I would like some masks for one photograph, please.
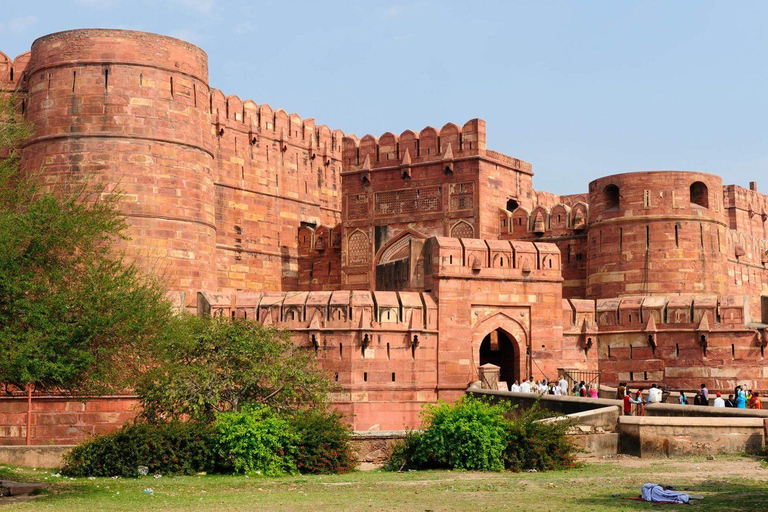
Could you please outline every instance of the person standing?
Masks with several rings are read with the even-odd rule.
[[[626,395],[626,388],[624,383],[620,382],[617,389],[617,397],[615,397],[619,400],[623,400],[625,395]]]
[[[736,397],[736,408],[742,409],[746,409],[746,395],[743,389],[739,388],[738,393]]]
[[[643,390],[641,387],[637,392],[635,401],[632,402],[636,404],[636,416],[644,416],[645,400],[643,396]]]
[[[701,385],[701,391],[700,391],[702,398],[702,404],[700,405],[708,406],[709,404],[709,393],[707,388],[705,384],[703,382]]]
[[[725,402],[722,398],[720,392],[716,392],[716,397],[714,401],[714,407],[725,407]]]
[[[732,394],[731,393],[726,401],[725,399],[725,407],[728,408],[735,408],[736,405],[734,399],[734,395]]]
[[[684,391],[680,391],[680,395],[679,396],[678,401],[680,405],[688,405],[688,400],[686,396]]]
[[[516,379],[512,385],[511,384],[510,391],[515,392],[520,392],[521,389],[519,384],[517,380]]]
[[[759,392],[755,391],[752,396],[751,400],[750,401],[751,406],[749,407],[752,409],[763,409],[761,401]]]
[[[564,376],[562,376],[558,383],[561,393],[561,395],[566,396],[568,395],[568,383]]]
[[[623,411],[625,416],[630,416],[632,412],[632,408],[633,400],[630,395],[629,393],[625,393],[623,399]]]
[[[703,405],[703,399],[700,392],[697,391],[694,398],[693,404],[699,406]]]
[[[531,388],[530,384],[528,380],[526,380],[521,383],[520,388],[520,392],[525,393],[529,393],[531,392]]]

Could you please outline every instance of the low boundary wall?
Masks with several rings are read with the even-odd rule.
[[[642,457],[658,457],[744,453],[757,453],[765,447],[765,432],[768,427],[768,420],[760,418],[708,417],[656,417],[652,416],[634,417],[627,416],[619,418],[619,452]]]
[[[563,415],[550,421],[561,421],[573,423],[573,441],[590,455],[598,455],[609,453],[615,441],[614,453],[621,453],[643,457],[659,457],[737,453],[757,453],[765,447],[768,436],[768,410],[758,410],[685,405],[665,403],[645,405],[645,416],[622,416],[623,404],[620,400],[586,398],[570,396],[541,395],[470,388],[467,392],[477,396],[487,396],[495,400],[503,400],[527,409],[537,402],[543,409]],[[613,433],[601,432],[605,429]]]

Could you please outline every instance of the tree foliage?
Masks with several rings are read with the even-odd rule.
[[[276,412],[289,411],[324,404],[331,385],[329,379],[318,367],[311,351],[294,347],[288,332],[265,326],[249,320],[206,319],[187,316],[174,319],[173,335],[156,347],[155,364],[143,377],[137,388],[145,416],[150,421],[188,418],[205,422],[211,422],[218,411],[237,411],[247,405],[266,405]]]
[[[20,147],[31,132],[29,125],[14,111],[14,101],[0,101],[0,222],[0,380],[9,388],[35,387],[82,394],[101,393],[123,388],[144,363],[143,352],[164,333],[172,314],[172,308],[160,283],[144,274],[110,246],[124,234],[125,220],[118,210],[119,194],[108,193],[89,184],[87,176],[57,176],[58,183],[55,192],[46,187],[44,170],[38,174],[20,171]]]

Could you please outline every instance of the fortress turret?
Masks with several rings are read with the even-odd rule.
[[[594,180],[589,186],[588,263],[587,297],[593,299],[619,297],[629,295],[648,295],[690,293],[726,293],[727,268],[723,255],[726,225],[723,210],[722,179],[712,174],[675,171],[661,171],[620,174]]]
[[[117,190],[122,193],[121,209],[129,218],[129,240],[123,243],[130,257],[143,256],[144,261],[162,266],[171,288],[187,293],[187,304],[192,305],[198,289],[215,289],[215,225],[209,92],[206,54],[194,45],[171,37],[132,31],[87,29],[56,33],[37,39],[33,44],[26,75],[28,95],[26,114],[35,127],[35,135],[27,144],[24,153],[24,165],[27,170],[40,173],[51,188],[72,179],[104,186],[106,191]]]

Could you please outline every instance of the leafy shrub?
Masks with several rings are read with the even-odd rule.
[[[351,433],[350,427],[342,421],[343,416],[339,411],[313,410],[297,413],[291,420],[292,425],[299,439],[296,451],[296,468],[303,474],[316,474],[345,473],[355,468],[355,458],[350,445]]]
[[[214,471],[217,466],[214,433],[212,428],[196,423],[173,423],[155,424],[142,423],[128,424],[115,433],[97,437],[77,446],[65,456],[65,465],[62,469],[62,473],[69,476],[117,476],[128,477],[137,476],[137,466],[147,466],[150,473],[173,474],[192,474],[202,471]]]
[[[506,444],[506,421],[502,415],[511,409],[506,403],[492,404],[483,400],[465,395],[453,404],[440,403],[426,406],[423,416],[424,431],[418,436],[418,442],[411,440],[416,446],[409,462],[420,468],[444,468],[489,471],[499,471],[503,469],[503,457]]]
[[[395,444],[392,450],[392,453],[383,467],[384,471],[400,471],[419,468],[414,460],[414,456],[421,440],[421,433],[417,431],[408,431],[403,439]]]
[[[218,444],[218,451],[222,454],[226,467],[240,473],[257,473],[269,476],[278,476],[297,473],[295,448],[300,439],[286,419],[271,413],[266,406],[248,407],[236,412],[227,412],[218,414],[214,423]]]
[[[516,472],[529,469],[543,470],[564,469],[573,466],[575,449],[571,442],[566,435],[566,424],[560,424],[540,422],[547,415],[536,405],[516,420],[508,423],[507,432],[507,444],[504,456],[504,463],[507,468]]]
[[[452,405],[442,403],[432,406],[426,406],[424,413],[424,430],[420,432],[408,432],[403,440],[396,445],[384,469],[394,471],[409,469],[451,468],[456,469],[498,471],[506,468],[516,472],[526,469],[548,470],[573,467],[575,449],[566,434],[566,425],[541,422],[548,415],[536,405],[516,419],[506,419],[504,415],[512,409],[504,403],[492,405],[480,399],[466,396]]]

